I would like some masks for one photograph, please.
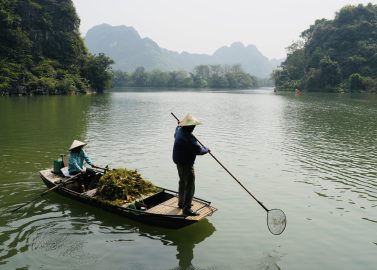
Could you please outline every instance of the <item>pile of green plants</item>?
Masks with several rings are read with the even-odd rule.
[[[143,178],[140,173],[136,170],[118,169],[114,169],[107,172],[100,178],[98,187],[96,195],[102,199],[108,201],[110,201],[114,204],[119,205],[127,202],[131,202],[139,198],[143,195],[159,192],[161,189],[153,185],[150,181]]]

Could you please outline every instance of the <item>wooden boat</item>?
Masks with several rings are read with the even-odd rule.
[[[183,215],[182,210],[178,208],[178,193],[174,191],[162,188],[160,192],[146,196],[135,201],[118,206],[111,204],[96,197],[96,189],[92,189],[85,192],[80,192],[78,184],[74,180],[72,184],[62,185],[54,189],[55,192],[95,207],[104,209],[137,221],[151,225],[160,227],[173,228],[181,228],[195,223],[211,215],[218,209],[211,206],[210,202],[194,197],[192,204],[192,210],[198,212],[199,216],[187,216]],[[43,181],[48,188],[53,188],[69,178],[55,174],[52,169],[40,170],[40,175]],[[97,175],[99,178],[101,175]]]

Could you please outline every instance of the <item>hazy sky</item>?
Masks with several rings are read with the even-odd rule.
[[[120,25],[133,26],[142,37],[148,37],[157,42],[160,47],[179,52],[185,51],[193,53],[206,53],[211,54],[221,46],[229,46],[232,42],[239,41],[246,45],[253,44],[268,58],[281,58],[286,56],[285,48],[298,39],[301,32],[305,30],[318,19],[324,18],[333,19],[336,12],[342,7],[348,4],[356,5],[360,3],[365,4],[370,3],[377,4],[377,1],[349,0],[213,0],[73,0],[78,14],[81,20],[81,25],[80,29],[83,35],[93,26],[104,23],[112,25]]]

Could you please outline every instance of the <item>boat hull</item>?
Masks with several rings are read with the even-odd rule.
[[[193,198],[193,204],[198,205],[198,209],[202,212],[199,217],[190,217],[183,215],[181,210],[176,205],[175,201],[177,201],[177,192],[168,189],[164,189],[160,192],[145,198],[142,200],[148,205],[148,209],[144,210],[140,210],[111,204],[110,203],[99,199],[92,195],[91,196],[86,193],[80,193],[68,187],[61,186],[52,190],[61,195],[78,201],[94,207],[103,209],[136,221],[154,226],[176,229],[184,227],[193,224],[210,215],[218,209],[210,206],[210,202],[197,198]],[[40,171],[41,179],[48,188],[54,188],[60,180],[68,179],[54,174],[49,170]],[[156,201],[161,203],[155,205]]]

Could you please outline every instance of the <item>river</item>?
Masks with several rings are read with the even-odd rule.
[[[373,95],[315,94],[302,93],[298,98],[290,93],[275,95],[271,89],[229,91],[116,91],[98,95],[78,96],[0,97],[0,269],[268,269],[376,269],[377,259],[377,120],[377,97]],[[266,224],[266,211],[249,195],[208,155],[198,157],[196,163],[196,196],[212,202],[219,210],[205,220],[180,230],[173,230],[150,227],[52,193],[13,213],[9,212],[24,202],[33,199],[46,189],[37,172],[52,166],[52,161],[67,151],[74,138],[87,142],[86,151],[98,165],[136,169],[155,184],[176,190],[178,179],[176,168],[171,159],[173,136],[176,123],[170,112],[182,118],[189,112],[201,119],[204,124],[195,128],[194,133],[231,172],[269,209],[278,208],[284,210],[288,221],[286,230],[279,236],[271,235]]]

